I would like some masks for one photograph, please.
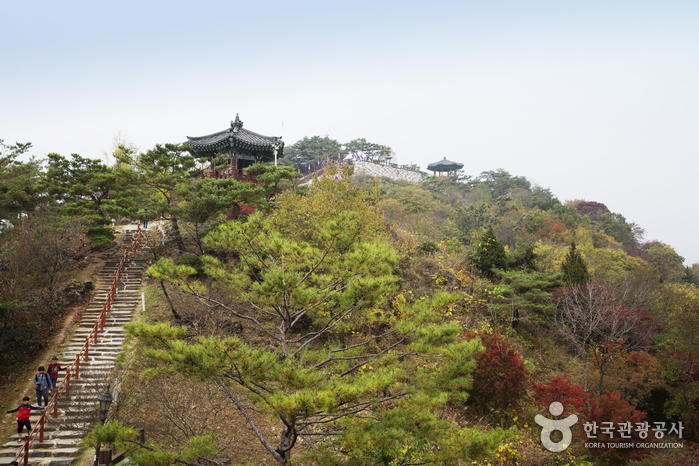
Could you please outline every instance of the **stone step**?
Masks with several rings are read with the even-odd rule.
[[[75,347],[84,345],[86,337],[90,336],[91,339],[91,347],[97,346],[104,343],[106,341],[110,341],[121,338],[123,340],[125,337],[125,331],[122,329],[119,330],[115,327],[111,326],[109,327],[105,327],[105,330],[99,330],[97,335],[98,343],[94,345],[94,333],[91,337],[90,335],[94,327],[90,328],[86,327],[80,328],[84,331],[76,335],[75,339],[71,340],[71,344]],[[128,323],[129,319],[121,322],[122,325]],[[112,325],[120,322],[111,322]]]
[[[124,323],[128,323],[132,318],[132,314],[127,316],[110,316],[105,318],[104,325],[104,329],[100,329],[100,326],[98,325],[99,338],[103,332],[111,332],[109,331],[118,328],[116,327],[121,327]],[[77,328],[75,333],[77,337],[84,337],[90,334],[91,330],[94,329],[94,321]],[[94,319],[99,320],[99,316]]]
[[[33,458],[30,451],[30,457],[28,463],[29,466],[68,466],[72,463],[75,458],[74,457],[60,458]],[[0,458],[0,465],[7,465],[11,463],[12,457],[5,458]]]
[[[104,335],[97,334],[98,342],[96,345],[92,336],[89,337],[89,350],[91,354],[94,351],[118,351],[126,337],[125,333],[115,333],[117,332]],[[63,358],[67,359],[71,358],[75,358],[75,355],[81,352],[86,343],[86,337],[82,337],[72,341],[63,354]]]
[[[121,346],[117,346],[114,351],[106,351],[98,350],[94,348],[90,348],[90,353],[86,361],[83,355],[79,361],[80,367],[84,367],[86,371],[95,364],[106,364],[111,363],[116,359],[114,359],[121,350]],[[77,352],[72,354],[68,353],[67,357],[71,358],[71,365],[75,360]]]
[[[89,430],[90,424],[92,422],[98,417],[97,406],[97,401],[95,401],[94,408],[91,416],[81,416],[80,420],[78,417],[69,419],[60,416],[51,422],[47,422],[44,427],[45,434],[45,438],[55,438],[56,435],[66,429],[70,431],[82,431]],[[32,427],[34,427],[34,423],[32,423]],[[16,437],[16,433],[13,435]],[[23,440],[25,434],[23,434]]]
[[[120,352],[124,338],[123,336],[114,335],[110,337],[103,336],[98,339],[99,343],[95,345],[91,338],[90,341],[88,361],[99,355],[104,354],[108,355]],[[81,352],[85,342],[84,338],[67,348],[62,357],[72,364],[77,354]],[[83,361],[81,358],[81,365]]]
[[[122,350],[121,342],[115,342],[111,345],[107,345],[103,342],[102,346],[96,347],[91,344],[87,361],[85,361],[84,354],[81,358],[80,364],[92,362],[99,359],[100,356],[114,356]],[[79,351],[70,352],[64,353],[64,357],[69,359],[72,363],[75,359]]]
[[[78,336],[70,341],[64,353],[64,358],[68,358],[67,354],[71,352],[80,352],[86,343],[86,339],[89,335],[90,350],[94,349],[98,350],[102,347],[112,347],[116,345],[120,345],[125,338],[125,333],[115,331],[113,332],[105,333],[98,330],[97,337],[97,343],[94,342],[94,334],[90,335],[89,332]],[[125,325],[128,322],[124,322]]]
[[[52,430],[51,432],[47,432],[48,424],[45,427],[45,440],[70,442],[79,443],[82,439],[84,435],[84,431],[78,430]],[[17,445],[18,434],[15,433],[10,436],[10,442],[6,443],[3,448],[8,445]],[[26,429],[22,436],[23,440],[26,434]]]
[[[74,456],[63,458],[38,458],[32,457],[31,451],[29,454],[29,466],[68,466],[72,463],[75,458]],[[11,458],[0,458],[0,465],[6,464],[10,464]]]
[[[58,456],[58,457],[67,456],[66,452],[72,450],[77,450],[77,445],[80,441],[80,439],[71,439],[47,440],[46,435],[45,434],[44,442],[39,442],[37,438],[31,446],[29,455],[37,457]],[[10,456],[14,457],[17,451],[16,446],[20,443],[16,441],[4,444],[0,450],[0,457],[5,457]],[[51,455],[51,451],[58,452],[60,453]],[[70,454],[74,456],[74,452]]]
[[[126,313],[126,311],[119,311],[122,313],[116,315],[112,313],[108,313],[105,317],[105,326],[107,321],[112,320],[127,320],[132,317],[133,311]],[[81,321],[81,325],[83,325],[83,328],[91,324],[90,326],[94,327],[94,322],[101,320],[101,313],[95,313],[89,320],[85,320]],[[133,309],[133,306],[130,308]]]
[[[127,303],[112,307],[110,311],[106,313],[105,319],[126,318],[130,318],[132,315],[136,305],[141,303]],[[102,309],[99,309],[84,313],[88,315],[82,321],[88,320],[94,323],[97,319],[101,318]]]
[[[119,321],[128,320],[132,318],[133,312],[126,313],[123,311],[119,311],[122,313],[116,315],[112,313],[107,314],[105,317],[105,328],[108,328],[107,322],[111,320],[112,321]],[[93,324],[92,326],[94,327],[94,321],[98,321],[101,317],[100,313],[96,313],[91,323]],[[79,327],[76,331],[82,330],[84,333],[84,327]],[[100,330],[101,333],[104,330]]]
[[[119,324],[125,324],[130,322],[132,320],[129,318],[121,318],[117,319],[114,318],[110,319],[105,319],[105,325],[109,323],[110,325]],[[90,329],[90,330],[94,329],[94,323],[85,323],[84,325],[82,324],[77,328],[81,329]],[[98,327],[98,332],[103,332],[103,330],[99,330],[99,325]],[[98,340],[102,335],[98,334]],[[82,337],[89,335],[89,331],[88,333]]]
[[[98,342],[96,345],[93,338],[89,338],[89,352],[98,351],[96,352],[105,351],[120,351],[120,348],[125,338],[124,334],[115,334],[99,335],[98,333]],[[74,358],[77,353],[81,352],[83,347],[86,343],[86,339],[84,337],[76,340],[69,345],[63,354],[63,358],[67,359]]]

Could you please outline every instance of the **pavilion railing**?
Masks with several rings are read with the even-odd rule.
[[[202,178],[227,179],[234,179],[242,181],[257,183],[257,180],[252,176],[246,174],[243,169],[225,168],[227,169],[206,170],[202,172]]]
[[[58,417],[58,400],[64,393],[66,398],[70,398],[70,382],[72,378],[79,379],[80,375],[80,361],[88,362],[90,344],[97,344],[99,331],[103,331],[107,315],[111,310],[111,305],[116,297],[118,284],[121,280],[121,275],[130,257],[135,254],[140,244],[142,231],[139,222],[137,222],[137,233],[133,242],[124,252],[118,266],[104,305],[98,318],[95,322],[92,330],[86,338],[81,351],[77,354],[73,363],[66,371],[66,375],[57,388],[54,388],[52,397],[41,413],[39,420],[29,434],[25,436],[25,441],[16,454],[14,461],[22,461],[24,466],[28,466],[30,447],[38,435],[40,443],[44,441],[44,427],[46,420],[46,413],[52,411],[53,418]]]

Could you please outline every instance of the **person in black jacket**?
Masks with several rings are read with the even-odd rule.
[[[16,409],[5,411],[8,413],[19,412],[17,420],[18,425],[16,430],[19,436],[22,432],[25,425],[29,433],[31,431],[31,426],[29,418],[31,410],[40,410],[43,408],[40,406],[35,406],[30,404],[30,398],[27,396],[25,396],[22,403]],[[17,441],[22,442],[21,438]]]

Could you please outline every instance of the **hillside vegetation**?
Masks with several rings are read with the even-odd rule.
[[[293,167],[253,166],[247,170],[259,184],[198,178],[202,166],[182,146],[162,145],[142,154],[124,145],[115,150],[118,165],[111,167],[74,155],[70,160],[52,153],[47,166],[16,161],[27,146],[4,146],[3,197],[2,341],[5,346],[37,344],[17,329],[37,316],[61,314],[60,291],[88,248],[111,244],[111,221],[123,218],[162,219],[163,229],[148,231],[145,242],[152,254],[147,312],[126,328],[132,339],[119,364],[120,394],[106,426],[95,428],[86,442],[118,443],[138,465],[211,464],[224,457],[236,464],[403,465],[416,464],[692,464],[699,436],[699,370],[699,292],[695,266],[688,268],[670,245],[643,239],[643,230],[597,201],[559,201],[553,193],[500,169],[473,177],[429,178],[419,185],[353,176],[352,167],[329,165],[309,187],[298,187]],[[606,423],[649,423],[647,438],[660,442],[684,442],[684,449],[588,448],[584,423]],[[537,414],[559,419],[576,414],[572,445],[561,453],[550,453],[541,446]],[[634,427],[627,438],[597,431],[596,442],[644,442],[646,437]],[[35,268],[21,267],[28,253],[49,248],[51,235],[62,242],[51,246]],[[134,427],[147,427],[148,450],[130,441]],[[557,417],[548,411],[552,401],[562,402],[565,411]],[[682,435],[669,429],[682,421]],[[15,184],[20,173],[27,183]]]

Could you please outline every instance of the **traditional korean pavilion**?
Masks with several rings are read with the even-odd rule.
[[[445,158],[443,160],[428,165],[427,169],[435,174],[435,176],[438,171],[441,177],[444,171],[448,174],[453,171],[456,171],[463,168],[464,164],[450,161]]]
[[[191,154],[198,158],[208,158],[211,163],[210,168],[204,171],[202,177],[223,178],[232,178],[253,181],[252,177],[247,176],[242,170],[256,163],[273,161],[276,165],[277,159],[283,157],[283,151],[284,143],[280,137],[266,136],[253,132],[243,128],[243,124],[237,113],[235,120],[231,122],[230,128],[209,135],[198,137],[188,137],[187,144],[191,146]],[[227,156],[230,166],[220,167],[214,166],[214,160],[218,154]]]

